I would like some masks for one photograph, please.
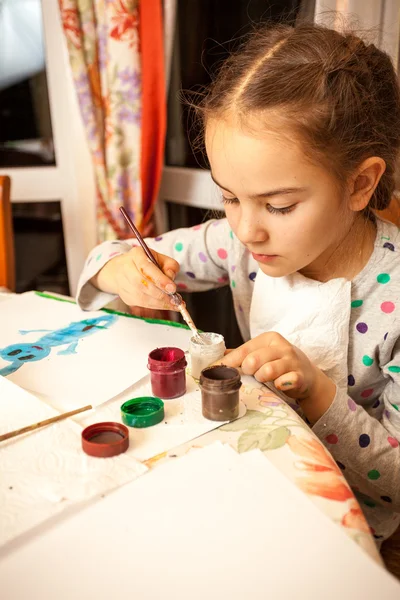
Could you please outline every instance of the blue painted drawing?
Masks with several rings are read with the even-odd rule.
[[[42,330],[22,331],[18,332],[23,335],[30,333],[47,332],[33,344],[22,343],[10,345],[3,349],[0,349],[0,358],[12,363],[0,370],[0,375],[7,376],[18,370],[24,363],[42,360],[50,354],[52,348],[59,346],[68,346],[64,349],[60,350],[57,354],[62,355],[76,354],[76,349],[80,340],[97,331],[103,329],[107,329],[118,319],[117,315],[109,314],[103,316],[71,323],[67,327],[57,330]]]

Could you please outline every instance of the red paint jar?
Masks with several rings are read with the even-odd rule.
[[[187,364],[184,352],[181,349],[173,347],[165,347],[153,350],[148,357],[148,367],[150,371],[152,391],[153,395],[159,398],[166,399],[172,399],[182,396],[186,391],[186,380],[185,369]]]

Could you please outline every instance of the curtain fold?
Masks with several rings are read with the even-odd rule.
[[[60,11],[76,90],[93,162],[97,194],[97,237],[99,241],[132,236],[118,210],[122,204],[136,225],[142,229],[149,223],[157,195],[162,166],[166,115],[162,36],[162,17],[161,0],[80,0],[59,0]]]
[[[145,234],[149,233],[149,225],[158,195],[164,161],[164,149],[166,130],[166,90],[164,60],[164,40],[162,6],[160,0],[142,0],[139,4],[139,31],[141,46],[142,84],[142,135],[141,170],[143,219],[140,225],[141,231]]]

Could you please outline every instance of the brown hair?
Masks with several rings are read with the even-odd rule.
[[[394,189],[394,175],[400,143],[400,95],[396,74],[388,55],[371,44],[367,44],[351,32],[343,34],[318,25],[300,24],[294,28],[286,25],[277,25],[253,32],[248,40],[226,60],[198,107],[205,125],[209,117],[219,117],[229,110],[243,120],[250,114],[262,117],[265,110],[276,109],[304,144],[307,154],[334,172],[339,184],[343,184],[351,172],[367,157],[379,155],[386,163],[386,169],[369,204],[372,209],[383,210],[388,206]]]

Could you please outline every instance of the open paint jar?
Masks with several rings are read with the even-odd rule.
[[[83,430],[81,435],[82,443],[82,447],[85,453],[92,456],[105,458],[115,456],[124,452],[129,448],[129,432],[126,426],[116,422],[102,422],[88,426]]]
[[[121,409],[121,414],[123,422],[130,427],[145,428],[158,424],[164,419],[164,403],[159,398],[148,396],[150,397],[140,397],[129,400],[122,404]]]
[[[203,370],[200,376],[200,385],[202,397],[202,413],[205,418],[214,421],[227,421],[235,419],[239,416],[239,391],[241,384],[240,374],[238,370],[234,368],[222,365],[218,365]]]
[[[191,374],[194,379],[198,380],[200,377],[201,371],[223,357],[226,349],[223,335],[215,333],[208,333],[201,333],[201,336],[205,343],[201,344],[194,336],[190,340],[189,350],[191,359]]]
[[[153,395],[159,398],[166,399],[172,399],[182,396],[186,391],[186,377],[185,370],[187,363],[183,350],[173,347],[164,347],[153,350],[148,357],[148,368],[150,372],[152,391]]]

